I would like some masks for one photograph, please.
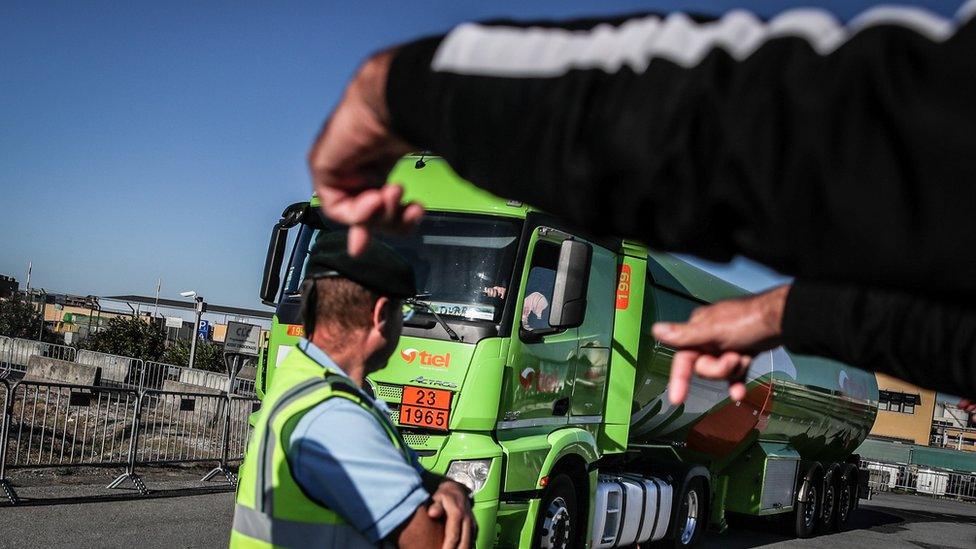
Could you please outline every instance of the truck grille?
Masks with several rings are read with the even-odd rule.
[[[376,397],[384,400],[399,403],[401,399],[403,390],[402,386],[398,385],[383,384],[377,383],[376,386]]]

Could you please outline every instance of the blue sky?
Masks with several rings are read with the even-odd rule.
[[[391,43],[446,30],[461,21],[493,17],[556,18],[667,9],[719,13],[743,4],[767,15],[783,7],[805,5],[810,2],[657,1],[433,2],[213,2],[197,5],[188,3],[5,2],[0,6],[0,271],[23,282],[28,260],[34,261],[34,286],[86,295],[153,294],[157,277],[163,277],[163,297],[177,297],[180,290],[195,289],[213,303],[254,307],[269,231],[284,206],[311,194],[303,154],[355,67],[368,53]],[[744,287],[761,290],[783,279],[743,260],[730,266],[706,266]],[[843,19],[854,15],[860,2],[822,1]],[[951,15],[959,2],[928,2],[929,9]]]

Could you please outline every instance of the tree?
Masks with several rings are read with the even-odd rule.
[[[42,326],[42,319],[35,305],[15,295],[7,300],[0,300],[0,335],[14,338],[37,339],[40,334],[42,341],[54,341],[55,336],[48,326]]]
[[[79,344],[79,348],[100,352],[132,357],[150,361],[157,361],[163,355],[165,343],[165,335],[162,329],[158,326],[135,317],[118,316],[109,320],[106,328],[91,334]]]
[[[226,373],[223,357],[223,347],[217,343],[201,340],[197,340],[194,368],[221,373]],[[163,355],[162,362],[185,367],[189,364],[190,342],[186,340],[179,340],[170,346]]]

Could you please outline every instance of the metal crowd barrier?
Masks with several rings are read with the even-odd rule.
[[[87,350],[80,350],[77,354],[75,362],[82,364],[101,368],[101,385],[123,388],[138,389],[142,388],[143,374],[144,370],[143,361],[136,358]]]
[[[216,391],[227,392],[246,397],[252,397],[256,396],[254,380],[236,378],[233,389],[228,391],[230,380],[228,375],[197,369],[193,369],[166,363],[147,361],[145,363],[144,388],[159,389],[166,390],[164,383],[170,381],[210,388]]]
[[[9,469],[54,467],[125,466],[125,472],[108,486],[115,489],[129,479],[144,494],[149,492],[136,471],[138,465],[217,462],[218,466],[202,479],[207,480],[222,472],[231,484],[237,481],[227,464],[242,459],[250,431],[247,417],[260,405],[257,399],[225,394],[205,394],[147,389],[97,387],[23,380],[12,383],[0,379],[0,409],[3,413],[0,429],[0,492],[16,505],[18,498],[6,475]]]
[[[976,502],[976,473],[945,470],[911,464],[896,464],[873,461],[861,460],[870,472],[868,487],[874,492],[901,492],[957,499],[967,501]]]
[[[39,341],[15,338],[3,337],[0,341],[0,361],[2,365],[0,369],[0,377],[8,378],[12,375],[23,375],[26,371],[29,360],[33,355],[61,360],[72,361],[76,360],[76,351],[73,347]]]

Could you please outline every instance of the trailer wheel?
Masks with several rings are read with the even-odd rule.
[[[853,503],[854,491],[849,481],[842,479],[837,494],[837,508],[834,517],[834,529],[841,530],[847,523],[853,510]]]
[[[829,478],[825,478],[823,484],[823,498],[821,506],[822,514],[820,521],[820,529],[825,532],[829,531],[833,529],[838,507],[838,487],[834,475]]]
[[[578,509],[575,486],[570,476],[564,473],[560,473],[551,479],[544,493],[540,506],[536,527],[537,536],[534,546],[543,549],[574,549],[581,546],[579,542],[584,517],[578,516]]]
[[[819,505],[818,482],[814,479],[804,481],[806,497],[805,501],[801,501],[798,497],[794,517],[794,533],[799,538],[809,538],[814,534],[819,522]]]
[[[707,512],[708,494],[704,480],[698,476],[688,481],[683,488],[680,498],[674,501],[680,506],[675,516],[674,531],[674,547],[679,548],[695,547],[704,534],[708,518]]]

